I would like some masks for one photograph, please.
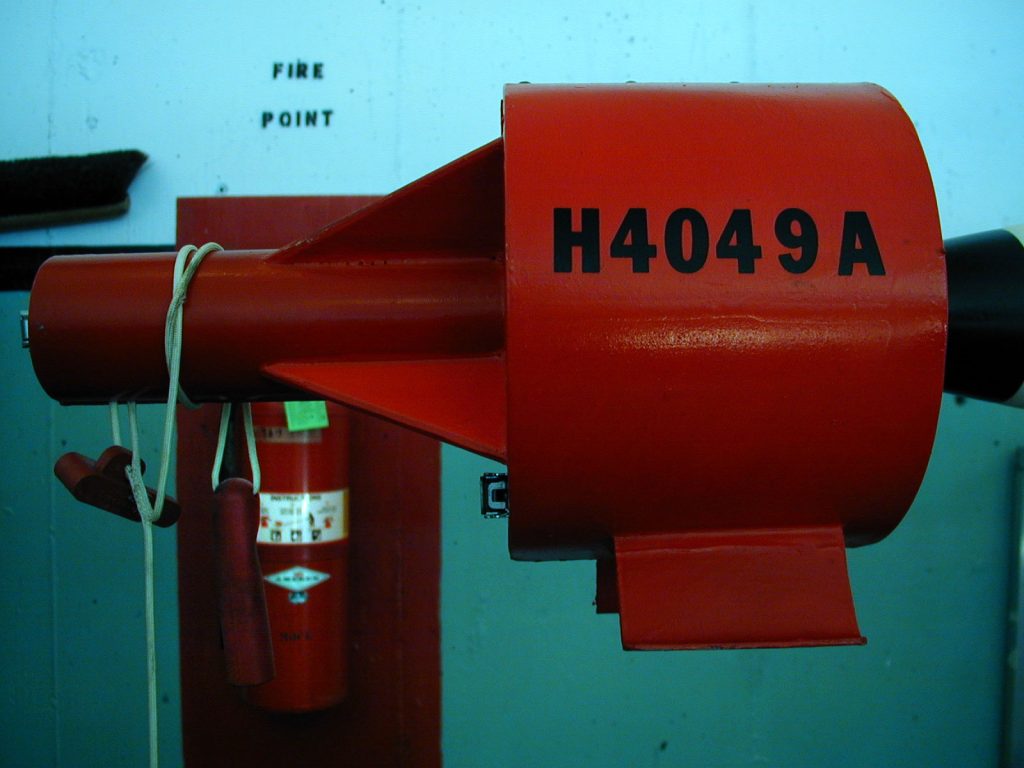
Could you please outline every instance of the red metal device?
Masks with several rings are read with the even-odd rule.
[[[219,567],[217,550],[210,543],[217,526],[209,476],[217,441],[219,406],[214,404],[178,412],[177,494],[185,513],[177,525],[183,755],[186,764],[307,765],[440,766],[441,713],[439,623],[440,555],[440,453],[437,441],[364,413],[349,412],[349,478],[355,514],[351,522],[348,541],[347,677],[348,697],[337,706],[304,715],[274,716],[245,700],[224,676],[225,656],[216,595],[212,587]],[[227,248],[275,248],[372,202],[366,198],[334,197],[237,197],[187,198],[178,200],[177,239],[181,244],[217,238]],[[244,440],[240,442],[229,470],[246,477]],[[234,432],[240,440],[240,422]]]
[[[253,418],[262,479],[260,494],[260,523],[256,539],[266,594],[276,675],[269,682],[244,689],[247,700],[263,708],[283,712],[308,712],[332,706],[346,698],[348,674],[348,530],[349,524],[348,415],[345,409],[331,404],[328,427],[290,431],[281,403],[254,403]]]
[[[878,86],[518,86],[505,89],[502,138],[278,252],[217,253],[204,262],[190,291],[184,320],[183,387],[195,399],[278,399],[312,393],[388,418],[508,464],[509,548],[515,559],[597,559],[600,610],[618,610],[626,648],[785,646],[863,642],[855,620],[843,547],[879,540],[899,522],[917,491],[929,456],[943,388],[947,295],[943,248],[929,172],[912,124],[892,96]],[[33,289],[29,319],[34,367],[46,391],[64,403],[160,398],[167,385],[161,344],[173,255],[57,258],[42,266]]]

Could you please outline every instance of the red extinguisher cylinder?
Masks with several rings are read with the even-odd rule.
[[[282,403],[253,403],[253,416],[262,476],[257,547],[265,584],[276,671],[273,681],[246,689],[245,696],[253,704],[272,711],[299,713],[325,709],[344,700],[348,692],[348,421],[346,409],[328,404],[329,426],[319,429],[292,431],[287,428]]]
[[[250,482],[240,478],[231,478],[220,483],[215,492],[214,528],[217,551],[218,584],[221,626],[228,681],[235,686],[250,686],[264,683],[274,678],[275,674],[267,607],[256,546],[257,529],[259,524],[259,501]]]

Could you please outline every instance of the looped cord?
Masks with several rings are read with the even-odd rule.
[[[157,683],[155,639],[155,599],[152,524],[160,518],[164,505],[176,414],[175,401],[191,408],[197,407],[186,395],[180,384],[180,374],[182,339],[182,317],[189,284],[207,254],[224,249],[216,243],[208,243],[199,248],[189,245],[179,250],[174,264],[171,301],[166,316],[164,341],[168,375],[168,389],[160,464],[156,493],[152,505],[142,477],[136,401],[127,402],[132,461],[125,471],[141,519],[144,549],[145,605],[149,739],[149,766],[157,768],[159,761],[158,738]],[[111,427],[115,444],[122,443],[116,399],[110,402]],[[251,432],[251,412],[248,412],[247,437]],[[254,464],[254,481],[258,474],[258,464]],[[250,447],[250,455],[255,452],[254,443]]]
[[[209,253],[224,249],[216,243],[210,242],[197,249],[194,245],[188,245],[179,250],[174,265],[172,299],[168,308],[165,326],[165,356],[171,381],[169,389],[168,407],[170,410],[172,389],[176,394],[177,400],[187,407],[193,409],[197,407],[186,394],[179,384],[183,318],[183,306],[186,299],[188,287],[199,266]],[[165,450],[168,443],[165,439]]]
[[[159,520],[164,505],[176,415],[175,406],[176,399],[191,409],[197,407],[186,395],[180,385],[180,365],[181,361],[183,309],[189,285],[200,265],[209,253],[223,249],[220,245],[210,242],[198,248],[190,244],[179,250],[174,265],[171,301],[166,316],[164,344],[169,378],[159,472],[155,499],[151,505],[142,478],[141,461],[139,456],[136,402],[128,402],[129,423],[131,436],[132,464],[126,471],[140,515],[144,522],[152,523]]]
[[[252,477],[253,495],[258,494],[261,486],[261,475],[255,440],[251,403],[245,401],[242,405],[245,436]],[[214,491],[219,486],[221,470],[233,404],[229,402],[223,403],[214,462],[211,473],[211,483]]]

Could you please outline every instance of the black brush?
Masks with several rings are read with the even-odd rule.
[[[0,161],[0,231],[49,227],[115,217],[128,211],[130,203],[127,189],[148,156],[137,150],[121,150],[85,155],[35,158]]]

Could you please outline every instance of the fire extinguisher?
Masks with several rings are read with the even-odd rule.
[[[254,430],[261,470],[260,515],[256,546],[264,580],[276,675],[269,682],[244,688],[244,695],[253,705],[278,712],[306,712],[327,708],[342,701],[347,693],[348,644],[347,640],[349,492],[348,483],[348,412],[340,406],[327,404],[328,425],[322,428],[289,430],[283,403],[256,403],[252,405]]]

